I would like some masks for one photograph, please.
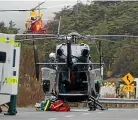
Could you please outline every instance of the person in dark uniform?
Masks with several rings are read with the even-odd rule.
[[[16,115],[17,113],[16,107],[17,95],[11,95],[11,98],[9,104],[8,102],[9,108],[7,113],[4,113],[4,115]]]

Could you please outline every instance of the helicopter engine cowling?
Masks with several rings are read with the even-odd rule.
[[[81,63],[87,63],[89,60],[89,56],[90,52],[89,47],[87,44],[82,44],[84,43],[80,44],[71,44],[71,48],[69,49],[71,49],[71,53],[67,52],[70,50],[68,49],[67,51],[67,45],[69,45],[64,43],[59,45],[58,45],[56,49],[56,58],[57,62],[67,62],[67,64],[70,63],[70,65],[74,66],[74,64],[78,62]],[[68,67],[68,65],[66,66],[65,64],[64,66]],[[62,64],[61,66],[63,66]]]

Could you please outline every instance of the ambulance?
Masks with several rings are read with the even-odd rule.
[[[0,106],[2,105],[10,102],[11,95],[17,95],[18,89],[18,84],[19,72],[20,56],[20,44],[16,42],[15,41],[15,35],[6,34],[0,33]]]

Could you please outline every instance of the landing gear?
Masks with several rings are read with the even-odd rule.
[[[101,104],[96,98],[91,95],[90,95],[88,99],[89,112],[90,111],[94,111],[99,108],[101,110],[107,110],[107,108],[104,108]]]

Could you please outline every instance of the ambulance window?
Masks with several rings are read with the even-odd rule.
[[[15,67],[15,63],[16,53],[16,49],[14,49],[13,54],[13,67]]]
[[[6,52],[1,52],[0,50],[0,63],[5,63],[6,61]]]

